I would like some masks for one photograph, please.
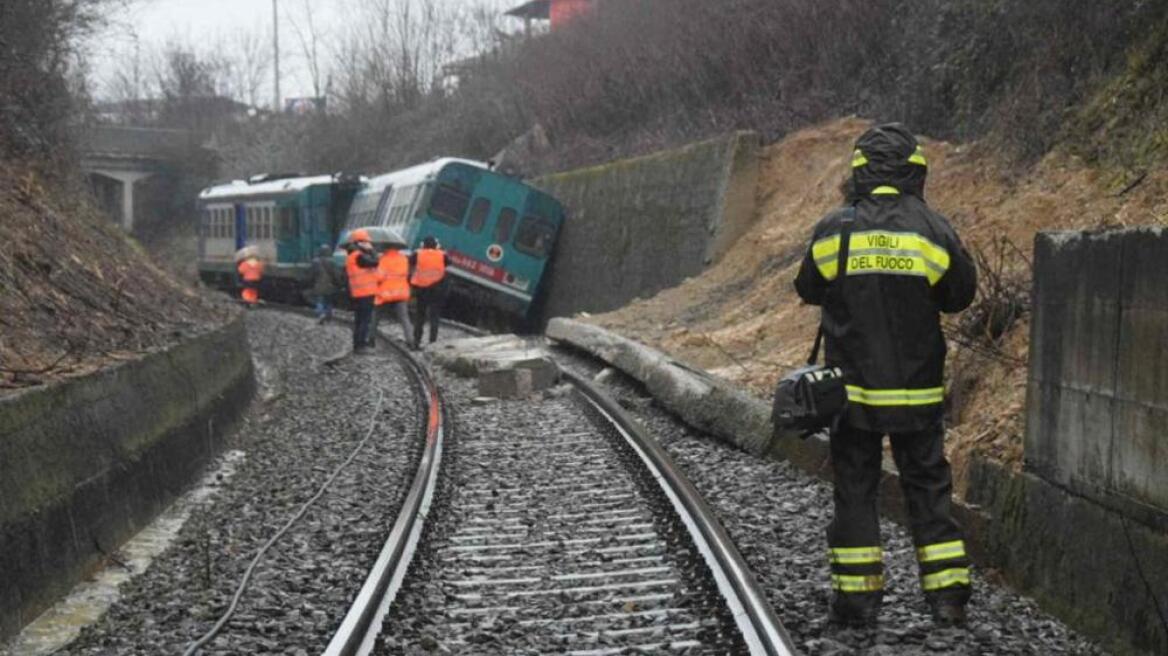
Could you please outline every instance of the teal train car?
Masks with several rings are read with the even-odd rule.
[[[227,290],[235,286],[235,253],[245,246],[255,247],[267,263],[260,297],[289,300],[297,298],[309,274],[311,262],[322,245],[331,246],[335,244],[354,197],[365,183],[364,179],[346,175],[328,176],[262,176],[206,188],[199,195],[198,269],[200,278],[205,284]]]
[[[453,315],[484,326],[517,326],[537,319],[537,311],[556,240],[564,220],[564,209],[555,198],[516,179],[491,170],[485,163],[453,158],[440,158],[421,165],[370,178],[353,200],[338,246],[346,244],[348,233],[359,228],[369,229],[376,242],[379,234],[395,233],[411,248],[417,248],[426,236],[436,237],[450,258],[449,283],[453,297],[446,304]],[[338,265],[344,260],[342,250],[335,255]]]

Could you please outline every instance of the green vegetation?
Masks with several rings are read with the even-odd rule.
[[[1168,163],[1168,49],[1168,17],[1162,17],[1159,22],[1148,27],[1142,41],[1128,53],[1125,69],[1102,87],[1094,96],[1077,111],[1064,136],[1070,149],[1091,162],[1114,167],[1137,171]]]

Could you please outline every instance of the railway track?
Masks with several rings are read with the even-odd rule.
[[[525,402],[463,403],[456,440],[447,445],[449,419],[432,380],[419,363],[416,372],[429,396],[426,448],[403,510],[353,605],[325,654],[400,653],[417,644],[462,653],[563,653],[593,655],[643,652],[793,654],[795,650],[735,548],[696,491],[680,475],[666,454],[615,404],[583,379],[566,372],[573,393],[544,399],[537,407]],[[447,467],[439,494],[439,465]],[[423,518],[428,524],[420,542]]]

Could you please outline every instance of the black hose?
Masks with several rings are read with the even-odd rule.
[[[219,633],[234,614],[239,602],[247,587],[255,570],[270,547],[304,516],[309,508],[326,492],[328,488],[339,475],[355,458],[373,436],[377,418],[380,413],[384,398],[384,390],[379,389],[377,401],[368,432],[344,462],[340,464],[312,497],[302,505],[298,512],[274,535],[270,538],[253,558],[237,588],[229,606],[213,627],[197,640],[189,645],[183,656],[193,656]]]

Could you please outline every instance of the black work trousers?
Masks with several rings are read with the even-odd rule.
[[[352,299],[354,311],[353,338],[353,350],[361,348],[370,344],[371,336],[371,326],[374,309],[374,295]]]
[[[844,424],[832,435],[830,445],[834,477],[834,517],[827,530],[833,584],[837,607],[844,612],[864,613],[879,606],[884,588],[883,556],[878,523],[877,493],[881,475],[882,434],[855,428]],[[960,528],[951,515],[951,471],[943,449],[944,425],[939,421],[935,427],[919,432],[889,434],[893,456],[898,469],[918,561],[921,586],[930,603],[966,604],[970,596],[969,565]]]
[[[442,282],[432,286],[424,288],[414,288],[417,305],[417,316],[414,325],[414,343],[420,345],[424,329],[424,322],[428,321],[430,326],[429,333],[429,342],[433,344],[437,339],[442,310],[446,297],[446,288]]]

